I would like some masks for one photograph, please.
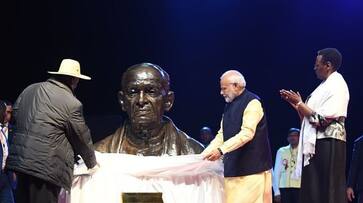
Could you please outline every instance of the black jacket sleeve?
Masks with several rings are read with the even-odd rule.
[[[71,114],[69,120],[69,139],[71,143],[75,156],[80,155],[83,159],[85,163],[88,168],[92,168],[97,164],[91,136],[90,131],[88,127],[85,122],[85,120],[83,114],[82,105],[78,105],[76,108],[71,111]]]

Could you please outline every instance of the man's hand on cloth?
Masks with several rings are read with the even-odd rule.
[[[205,160],[214,161],[220,159],[223,154],[222,151],[218,148],[216,149],[215,149],[208,153],[204,155],[203,159]]]
[[[90,176],[91,174],[91,176],[95,174],[99,169],[100,168],[100,164],[98,163],[92,168],[88,169],[88,171],[87,171]]]
[[[100,166],[98,160],[95,166],[91,168],[87,168],[87,166],[85,164],[83,159],[79,156],[76,158],[78,158],[76,162],[75,163],[78,167],[77,166],[77,170],[74,171],[74,175],[78,176],[79,175],[87,175],[91,176],[93,175],[99,170]]]

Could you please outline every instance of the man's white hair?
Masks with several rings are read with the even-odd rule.
[[[229,70],[222,74],[221,78],[220,76],[220,80],[221,80],[225,78],[227,78],[231,83],[235,83],[239,86],[242,87],[246,87],[246,82],[244,77],[239,71],[235,70]]]

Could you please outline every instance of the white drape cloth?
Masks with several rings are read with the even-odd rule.
[[[224,198],[223,189],[224,185],[223,172],[223,165],[221,161],[212,162],[203,160],[201,155],[169,156],[156,157],[154,156],[140,156],[120,154],[96,153],[97,160],[100,165],[100,169],[96,173],[91,176],[85,174],[87,170],[84,165],[76,167],[74,173],[76,176],[73,182],[70,197],[62,192],[59,202],[86,203],[121,203],[121,192],[163,192],[162,198],[165,203],[201,203],[205,202],[216,203],[222,203]]]
[[[340,73],[334,72],[313,91],[309,98],[307,102],[307,106],[315,112],[320,115],[326,118],[330,118],[347,117],[347,110],[349,99],[349,92],[348,87],[344,79]],[[318,131],[310,122],[309,118],[304,117],[302,123],[299,142],[297,162],[296,169],[293,173],[292,178],[300,178],[302,171],[302,161],[304,166],[308,165],[310,159],[315,153],[315,146],[317,134],[322,134],[323,132]]]

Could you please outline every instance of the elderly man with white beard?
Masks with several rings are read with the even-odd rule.
[[[250,203],[263,203],[272,202],[271,177],[272,159],[268,136],[267,122],[260,98],[256,95],[246,89],[246,82],[242,74],[235,70],[229,70],[222,75],[220,79],[220,93],[224,98],[227,103],[225,107],[220,129],[214,140],[211,143],[203,152],[205,159],[212,161],[220,159],[223,155],[225,183],[225,187],[226,203],[235,203],[239,202]]]

